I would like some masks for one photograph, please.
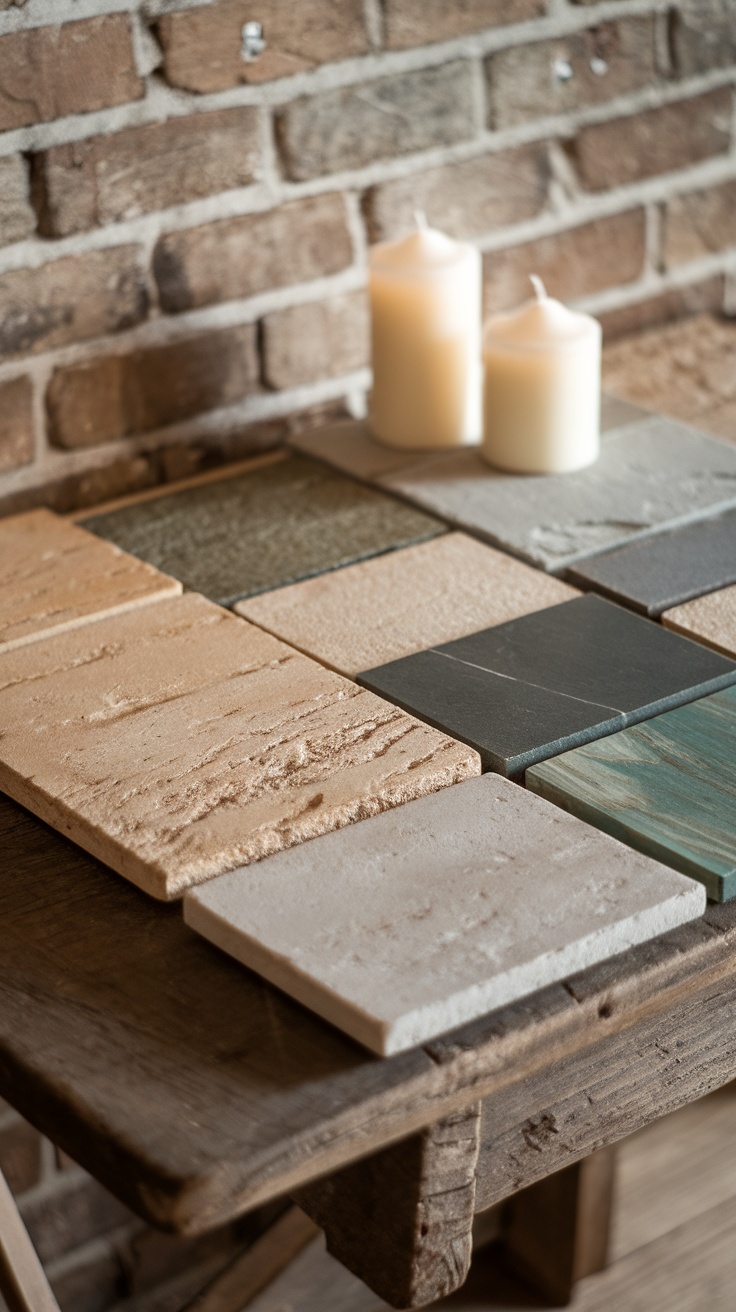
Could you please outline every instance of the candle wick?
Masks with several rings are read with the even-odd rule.
[[[543,281],[538,275],[533,274],[529,275],[538,303],[548,298],[548,294]]]
[[[414,210],[414,217],[417,228],[421,231],[428,229],[428,221],[425,212],[421,210]]]

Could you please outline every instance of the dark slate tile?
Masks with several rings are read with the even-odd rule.
[[[736,894],[736,690],[732,687],[604,739],[572,750],[527,771],[526,785],[535,792],[635,848],[702,882],[710,898],[724,902]]]
[[[232,476],[141,501],[84,521],[85,527],[179,579],[185,586],[223,604],[436,536],[446,527],[433,517],[375,489],[371,489],[313,460],[300,456],[291,456]]]
[[[589,559],[567,573],[567,577],[578,586],[592,589],[651,616],[658,616],[665,610],[708,593],[736,583],[736,509],[725,514],[635,542]]]
[[[357,681],[433,725],[477,748],[486,768],[514,777],[535,763],[736,682],[736,663],[689,640],[677,637],[656,624],[590,594],[361,673]]]

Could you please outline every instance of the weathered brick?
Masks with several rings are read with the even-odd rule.
[[[136,246],[123,246],[64,258],[49,262],[37,268],[12,271],[0,277],[0,357],[39,352],[77,341],[126,329],[141,321],[147,312],[147,297]]]
[[[733,0],[679,0],[678,7],[671,13],[672,35],[671,40],[678,72],[687,76],[736,63],[736,7]]]
[[[301,181],[345,169],[361,168],[376,160],[466,140],[474,135],[472,82],[466,62],[456,61],[441,66],[382,78],[359,86],[345,87],[297,99],[279,111],[276,118],[277,134],[286,176]]]
[[[255,180],[259,159],[259,111],[252,106],[191,115],[50,148],[34,158],[34,185],[42,216],[41,231],[48,236],[62,236],[115,222],[251,183]]]
[[[665,208],[664,227],[664,257],[666,266],[670,267],[710,253],[718,252],[736,246],[736,179],[719,186],[675,196],[668,201]]]
[[[34,486],[3,494],[0,484],[0,515],[20,513],[41,505],[62,513],[90,506],[97,506],[106,501],[148,488],[160,481],[156,455],[139,453],[117,458],[100,464],[100,453],[90,453],[90,468],[51,478]]]
[[[105,1312],[127,1293],[126,1282],[120,1259],[112,1242],[104,1240],[94,1240],[77,1252],[72,1253],[53,1265],[49,1273],[49,1281],[62,1312]]]
[[[80,1172],[75,1179],[70,1174],[59,1178],[63,1187],[41,1188],[23,1200],[20,1209],[31,1239],[42,1262],[49,1262],[76,1247],[111,1230],[129,1220],[132,1214],[99,1184],[90,1177]]]
[[[484,287],[487,313],[512,308],[530,297],[529,275],[534,273],[542,277],[550,294],[565,300],[575,299],[610,287],[634,281],[642,272],[645,252],[645,218],[643,210],[638,209],[595,221],[531,242],[487,254],[484,259]]]
[[[198,306],[244,297],[341,271],[352,263],[353,253],[343,198],[333,194],[297,201],[268,212],[218,221],[163,236],[154,250],[153,266],[163,309],[177,313]]]
[[[27,238],[34,232],[36,225],[35,214],[30,202],[28,172],[25,162],[20,155],[11,155],[0,159],[0,246]]]
[[[599,314],[606,341],[611,341],[708,311],[715,312],[722,310],[724,301],[725,281],[723,275],[717,275],[700,282],[680,288],[670,289],[648,297],[641,301]]]
[[[267,315],[263,322],[264,378],[271,387],[281,389],[302,385],[324,377],[338,377],[361,368],[369,362],[369,328],[365,294],[361,292],[332,298],[328,301],[299,305]]]
[[[20,377],[0,384],[0,473],[30,463],[34,455],[34,448],[31,383],[27,377]]]
[[[451,5],[445,0],[385,0],[386,45],[391,49],[401,49],[446,40],[496,26],[519,22],[543,16],[546,11],[546,0],[457,0]]]
[[[56,370],[49,385],[47,397],[51,440],[60,447],[73,448],[96,445],[166,426],[239,400],[258,389],[259,369],[255,325],[244,325],[121,355],[109,356]]]
[[[542,211],[546,204],[550,173],[547,150],[543,142],[440,167],[393,180],[371,189],[366,199],[366,206],[372,238],[376,240],[399,235],[411,226],[414,210],[423,210],[433,225],[458,238],[480,236],[502,227],[534,217]]]
[[[722,88],[703,95],[582,129],[570,149],[582,182],[590,190],[600,190],[637,181],[643,178],[677,170],[728,150],[731,138],[732,93],[729,88]]]
[[[12,1120],[0,1129],[0,1169],[5,1177],[10,1188],[15,1195],[21,1194],[39,1182],[41,1168],[41,1135],[25,1121],[19,1118]],[[0,457],[3,449],[2,434],[4,399],[4,389],[0,389]]]
[[[261,0],[255,8],[250,0],[222,0],[214,4],[165,15],[159,22],[158,35],[164,50],[164,73],[170,84],[197,92],[214,92],[245,82],[258,82],[292,75],[328,62],[362,55],[371,48],[365,27],[362,0],[270,0]],[[241,55],[243,23],[255,18],[262,23],[267,44],[264,53],[253,61],[244,61]]]
[[[554,113],[560,113],[595,105],[655,83],[658,79],[655,50],[654,16],[601,23],[593,28],[548,41],[512,47],[493,54],[486,62],[490,127],[503,128]],[[566,66],[567,77],[559,76],[557,70]]]
[[[143,95],[143,84],[135,70],[129,16],[113,15],[11,33],[0,38],[0,130],[12,129],[77,113],[83,113],[137,99]]]

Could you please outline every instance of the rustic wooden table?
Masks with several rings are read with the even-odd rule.
[[[419,1306],[458,1286],[468,1272],[473,1214],[530,1187],[506,1218],[506,1244],[552,1296],[562,1298],[575,1277],[602,1264],[610,1169],[603,1147],[735,1077],[736,1066],[736,904],[710,908],[704,918],[400,1057],[378,1060],[194,935],[182,922],[181,908],[152,902],[14,803],[0,797],[0,1093],[147,1221],[193,1235],[278,1196],[291,1194],[325,1228],[329,1248],[390,1303]]]

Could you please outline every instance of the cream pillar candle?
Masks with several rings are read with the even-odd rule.
[[[428,227],[417,215],[417,230],[404,239],[374,246],[369,254],[373,381],[369,412],[372,429],[379,440],[393,447],[428,449],[478,443],[481,435],[481,261],[478,250]]]
[[[525,473],[564,473],[594,464],[600,451],[601,325],[589,315],[573,312],[547,295],[540,279],[532,278],[537,298],[513,313],[496,316],[487,322],[484,333],[484,434],[482,452],[487,461],[498,468]]]

